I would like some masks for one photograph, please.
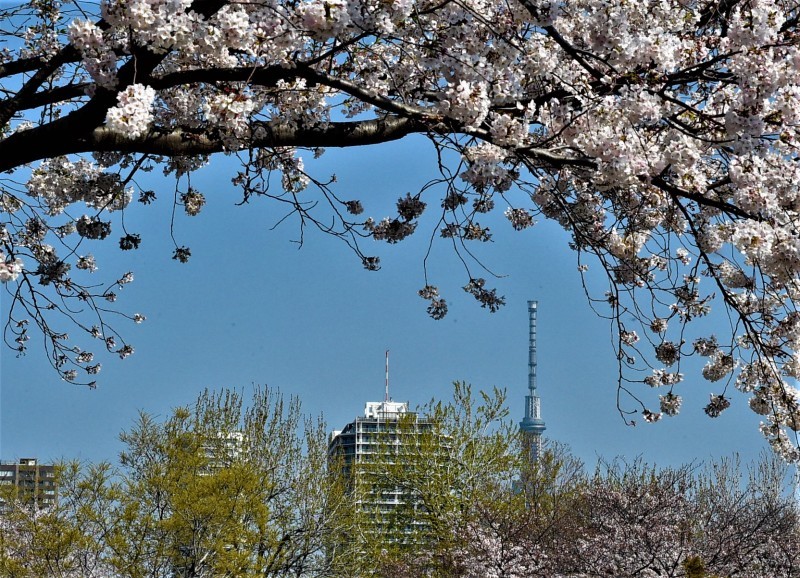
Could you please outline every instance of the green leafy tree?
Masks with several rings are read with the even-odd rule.
[[[203,393],[193,409],[179,407],[164,424],[143,413],[134,427],[120,436],[127,446],[121,457],[124,475],[117,488],[114,528],[109,543],[114,567],[123,577],[165,576],[199,577],[210,576],[289,576],[323,573],[327,562],[323,550],[323,535],[334,530],[328,526],[329,514],[339,506],[337,487],[325,477],[326,430],[320,421],[303,420],[297,401],[285,402],[280,395],[268,390],[255,390],[251,404],[245,407],[241,395],[235,392]]]
[[[100,578],[167,578],[328,576],[331,561],[325,550],[325,537],[342,531],[332,525],[347,520],[336,513],[344,501],[340,483],[326,474],[327,448],[324,423],[303,417],[297,400],[285,401],[277,392],[256,388],[248,404],[238,391],[204,392],[193,407],[179,407],[163,422],[145,413],[120,437],[126,446],[117,469],[106,463],[91,467],[69,462],[61,467],[58,505],[49,509],[31,509],[11,495],[4,499],[5,509],[0,519],[0,576],[14,578]]]
[[[686,559],[685,559],[682,565],[685,572],[686,578],[705,578],[709,575],[706,572],[705,564],[700,556],[692,556]]]

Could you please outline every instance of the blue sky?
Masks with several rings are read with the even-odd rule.
[[[759,418],[748,410],[745,397],[735,393],[732,407],[713,421],[701,411],[714,388],[690,369],[679,393],[685,397],[682,414],[654,425],[625,426],[616,409],[616,370],[609,323],[596,317],[587,304],[567,235],[557,225],[544,221],[524,232],[515,232],[501,217],[491,224],[495,242],[475,248],[479,257],[504,277],[494,282],[508,304],[496,314],[489,314],[460,289],[468,279],[445,243],[436,242],[429,264],[430,280],[441,287],[451,307],[446,319],[431,321],[416,291],[424,285],[422,264],[435,220],[424,219],[417,234],[396,246],[365,240],[365,252],[381,255],[383,269],[368,273],[344,244],[308,229],[302,249],[297,249],[298,227],[292,219],[271,230],[284,214],[275,204],[256,198],[248,206],[235,206],[241,196],[229,181],[234,172],[229,160],[219,159],[193,179],[193,185],[206,195],[208,205],[198,217],[177,217],[175,233],[179,244],[191,246],[193,256],[188,264],[173,262],[169,228],[173,182],[148,176],[159,198],[154,207],[132,206],[124,216],[129,231],[143,234],[139,251],[121,253],[113,242],[92,247],[105,281],[132,270],[136,280],[120,291],[119,308],[148,316],[144,325],[116,324],[137,351],[125,361],[105,356],[97,390],[71,386],[59,380],[31,339],[31,352],[22,359],[6,348],[0,354],[0,458],[115,460],[120,448],[118,432],[131,426],[139,410],[166,417],[175,406],[191,404],[203,388],[270,386],[299,397],[307,414],[323,413],[330,429],[338,429],[363,411],[364,402],[383,399],[385,349],[391,350],[391,395],[414,405],[450,396],[452,380],[465,380],[477,388],[506,387],[515,421],[521,420],[527,385],[528,299],[539,300],[539,386],[548,436],[566,443],[590,465],[600,456],[642,457],[663,466],[739,453],[749,461],[767,446],[757,431]],[[336,172],[341,198],[361,198],[367,213],[378,219],[392,214],[395,201],[433,177],[433,156],[419,139],[372,148],[328,152],[318,161],[307,160],[306,166],[320,179]],[[9,296],[1,295],[0,308],[5,314]],[[641,391],[649,400],[658,400],[654,391]],[[433,209],[440,201],[432,195],[427,199]]]

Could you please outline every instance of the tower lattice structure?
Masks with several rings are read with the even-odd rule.
[[[524,435],[524,441],[530,455],[531,463],[537,463],[542,450],[542,435],[546,428],[545,423],[541,416],[541,402],[537,392],[537,358],[536,354],[537,320],[538,301],[528,301],[529,325],[528,394],[525,398],[525,415],[520,424],[520,429]]]

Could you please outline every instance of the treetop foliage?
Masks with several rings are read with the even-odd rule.
[[[530,464],[517,430],[504,414],[501,391],[480,399],[461,383],[452,402],[430,405],[426,419],[436,427],[419,429],[411,419],[385,431],[387,442],[403,437],[402,444],[371,445],[376,461],[364,463],[374,497],[401,488],[405,504],[376,512],[343,479],[335,461],[329,461],[324,424],[303,417],[296,402],[286,401],[276,392],[260,388],[248,399],[240,392],[203,393],[194,406],[177,408],[163,420],[144,414],[120,436],[126,446],[117,465],[64,462],[58,469],[58,502],[39,508],[11,485],[0,485],[0,575],[11,578],[266,578],[396,578],[426,576],[441,578],[626,578],[740,576],[755,578],[796,578],[800,573],[800,521],[794,496],[784,490],[790,466],[772,454],[745,468],[734,457],[709,464],[660,469],[641,460],[604,462],[591,472],[561,444],[547,443],[538,463]],[[403,427],[416,435],[402,436]]]
[[[201,212],[206,199],[192,182],[193,172],[219,153],[237,157],[239,168],[230,178],[245,200],[257,196],[272,198],[304,227],[315,226],[350,245],[367,269],[378,269],[380,259],[364,248],[367,239],[396,244],[415,232],[423,212],[437,214],[436,236],[450,243],[465,264],[465,291],[491,311],[505,301],[479,272],[469,246],[492,239],[484,215],[502,211],[513,230],[527,229],[540,218],[554,219],[570,233],[581,271],[598,264],[607,275],[608,291],[588,295],[600,314],[611,318],[620,368],[619,386],[628,396],[623,415],[655,422],[680,410],[681,360],[694,355],[704,357],[703,378],[719,385],[704,411],[714,418],[729,406],[733,388],[748,394],[751,409],[765,418],[761,430],[776,450],[788,460],[800,460],[795,433],[800,427],[798,374],[800,240],[798,236],[800,91],[799,7],[797,0],[581,0],[566,2],[530,0],[397,0],[103,0],[99,3],[36,0],[2,8],[0,68],[0,278],[13,298],[5,342],[24,353],[33,325],[43,332],[51,362],[67,381],[92,383],[100,367],[93,351],[69,340],[68,332],[85,332],[103,348],[124,358],[134,351],[108,320],[118,287],[132,281],[132,273],[97,284],[90,275],[100,266],[89,251],[98,241],[118,242],[121,250],[136,250],[142,235],[125,227],[124,213],[161,200],[137,184],[140,173],[158,168],[175,181],[174,205],[191,217]],[[361,200],[342,198],[332,178],[313,175],[305,164],[329,147],[375,146],[412,135],[426,139],[439,167],[421,191],[398,196],[396,216],[364,216]],[[433,318],[444,317],[448,305],[427,270],[421,293]],[[696,321],[708,315],[713,305],[729,315],[729,332],[711,336]],[[174,259],[188,261],[192,250],[175,242]],[[637,383],[659,390],[652,400]]]

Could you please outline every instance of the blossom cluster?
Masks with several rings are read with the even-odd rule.
[[[19,258],[13,259],[9,259],[0,251],[0,283],[5,283],[16,280],[23,270],[23,263]]]
[[[132,198],[132,190],[124,186],[118,173],[104,171],[103,167],[82,158],[74,162],[64,157],[56,157],[45,161],[33,171],[26,185],[28,194],[42,202],[48,215],[53,216],[62,214],[68,206],[78,202],[84,203],[90,208],[107,211],[113,211],[125,208]]]
[[[153,117],[152,107],[156,96],[155,90],[150,87],[139,84],[131,84],[117,95],[117,105],[109,109],[106,116],[106,127],[129,138],[136,138],[147,132]]]
[[[473,524],[465,531],[469,537],[468,548],[462,548],[454,553],[455,560],[465,569],[464,578],[525,578],[537,574],[547,567],[547,557],[540,545],[535,543],[527,543],[523,540],[510,541],[498,528],[493,528],[487,525]]]
[[[379,260],[358,248],[363,237],[397,244],[419,230],[432,206],[442,209],[435,227],[467,263],[471,254],[465,243],[492,239],[487,213],[503,212],[512,229],[527,229],[543,216],[565,227],[576,252],[595,256],[613,288],[605,300],[615,321],[617,360],[648,386],[671,389],[658,395],[662,413],[673,416],[680,408],[681,359],[692,354],[708,358],[699,375],[717,387],[729,383],[751,398],[750,406],[768,422],[763,430],[777,448],[797,422],[795,379],[800,377],[800,322],[795,315],[800,297],[800,60],[796,1],[758,0],[724,5],[674,0],[577,0],[569,3],[466,0],[455,3],[424,0],[275,0],[206,3],[189,0],[103,0],[96,18],[70,19],[55,11],[18,34],[21,48],[0,76],[20,71],[30,85],[7,105],[16,128],[0,136],[0,169],[32,168],[23,188],[0,191],[9,243],[36,260],[42,283],[70,286],[69,267],[92,272],[97,266],[84,251],[70,250],[62,260],[52,247],[108,239],[117,227],[105,213],[130,205],[137,173],[160,163],[166,174],[181,180],[206,163],[214,152],[236,155],[242,165],[233,180],[248,200],[253,194],[275,198],[295,216],[349,243],[367,269],[377,269]],[[399,204],[397,217],[363,217],[359,200],[340,201],[333,178],[311,178],[303,151],[377,144],[413,134],[431,143],[439,173]],[[468,271],[463,289],[493,311],[504,299]],[[716,339],[700,321],[724,308],[730,313],[732,332]],[[430,314],[438,319],[447,312],[446,300],[425,281]],[[185,193],[174,200],[193,216],[203,207],[202,195]],[[127,230],[118,242],[124,251],[137,248],[141,238]],[[717,392],[706,410],[711,415],[724,410],[728,399]],[[191,248],[176,245],[174,258],[187,261]],[[154,192],[138,191],[143,205],[154,201]],[[94,164],[80,155],[95,152]],[[626,321],[632,315],[643,331]]]

